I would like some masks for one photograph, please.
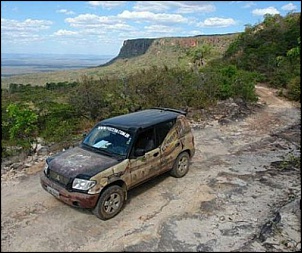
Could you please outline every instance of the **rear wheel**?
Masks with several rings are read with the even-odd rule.
[[[189,164],[190,158],[188,153],[186,152],[184,152],[180,154],[179,155],[175,161],[172,169],[170,172],[171,175],[178,178],[182,177],[186,175],[189,169]]]
[[[99,218],[103,220],[107,220],[112,218],[120,212],[124,204],[125,200],[125,195],[123,190],[120,186],[114,185],[106,189],[101,195],[96,206],[93,210],[93,214],[94,214]]]

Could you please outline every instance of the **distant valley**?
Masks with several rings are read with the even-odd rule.
[[[99,65],[104,64],[110,61],[110,60],[116,56],[110,55],[93,55],[61,54],[17,54],[1,53],[1,78],[10,77],[22,74],[26,74],[57,71],[64,70],[81,69],[89,67],[95,67]]]

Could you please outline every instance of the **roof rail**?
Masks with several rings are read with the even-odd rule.
[[[149,109],[156,109],[165,111],[169,111],[178,113],[182,114],[186,116],[187,114],[187,112],[185,111],[171,108],[157,107],[152,107]]]

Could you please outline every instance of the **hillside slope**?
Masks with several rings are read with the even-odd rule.
[[[189,67],[190,62],[186,53],[192,48],[206,44],[211,46],[213,50],[212,58],[221,57],[229,45],[240,33],[234,33],[236,34],[213,35],[204,35],[192,37],[177,37],[150,39],[142,39],[126,40],[123,45],[117,57],[116,57],[106,64],[92,68],[88,68],[77,70],[67,70],[52,72],[21,75],[1,79],[1,88],[7,88],[10,83],[25,84],[23,85],[30,84],[34,86],[43,86],[48,82],[71,82],[79,80],[82,75],[88,75],[97,78],[104,76],[113,77],[123,77],[135,72],[140,69],[147,68],[154,66],[160,66],[175,67],[173,66]]]

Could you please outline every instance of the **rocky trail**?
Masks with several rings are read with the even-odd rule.
[[[230,101],[228,107],[224,104],[204,121],[192,122],[195,137],[196,153],[192,161],[190,170],[185,177],[177,179],[164,174],[130,191],[128,200],[123,210],[113,219],[106,221],[99,220],[89,211],[70,207],[57,200],[41,188],[39,181],[39,176],[43,169],[45,157],[41,156],[31,163],[21,168],[12,164],[1,166],[1,252],[23,251],[49,252],[134,251],[140,252],[155,251],[203,252],[224,251],[256,252],[261,251],[284,252],[301,251],[301,179],[300,158],[301,114],[300,104],[296,105],[277,96],[276,91],[263,85],[256,85],[259,101],[253,108]],[[232,113],[220,116],[221,108],[230,109]]]

